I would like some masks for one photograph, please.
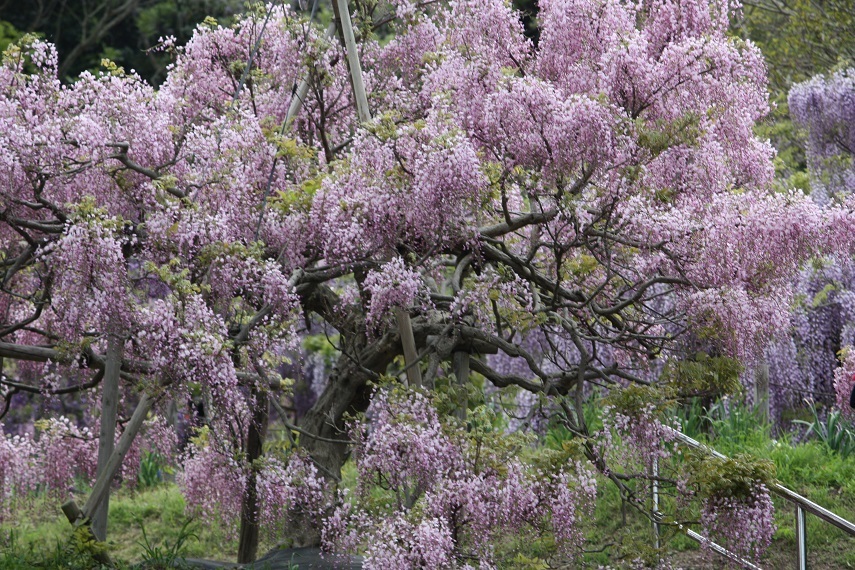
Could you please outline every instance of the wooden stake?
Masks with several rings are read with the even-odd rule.
[[[366,123],[371,121],[371,116],[356,43],[348,6],[347,0],[335,0],[333,4],[336,18],[340,25],[339,27],[344,44],[351,81],[357,108],[358,117],[361,122]]]
[[[147,394],[143,394],[130,420],[126,426],[102,472],[99,473],[92,491],[82,511],[84,517],[90,519],[99,505],[109,493],[110,485],[134,439],[140,430],[144,421],[154,404],[155,399]]]
[[[61,505],[61,509],[70,523],[75,527],[75,531],[81,533],[84,542],[93,544],[91,555],[95,561],[107,566],[113,567],[112,561],[106,550],[106,545],[100,542],[95,536],[90,525],[90,521],[85,517],[79,507],[72,499]]]
[[[102,383],[101,410],[98,455],[97,476],[101,477],[114,450],[118,407],[120,373],[124,340],[116,334],[108,333],[107,337],[108,341],[104,377]],[[109,484],[106,493],[95,511],[91,513],[92,531],[99,541],[106,541],[108,512],[109,506]]]

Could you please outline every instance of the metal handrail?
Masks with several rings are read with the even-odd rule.
[[[779,484],[774,484],[771,488],[772,491],[789,501],[797,505],[804,510],[813,514],[826,522],[835,526],[846,532],[850,535],[855,536],[855,524],[818,505],[810,500]]]
[[[796,529],[798,549],[798,570],[806,570],[807,565],[806,544],[806,521],[805,513],[809,512],[824,521],[842,530],[851,536],[855,536],[855,524],[824,508],[779,483],[770,484],[770,490],[790,502],[796,505]],[[679,431],[667,426],[662,426],[677,440],[693,448],[698,449],[722,459],[727,459],[727,457],[709,446],[703,444]],[[749,562],[741,559],[715,543],[709,542],[710,547],[717,552],[740,563],[749,568],[759,568]],[[692,538],[704,543],[705,538],[688,529],[687,534]]]
[[[712,550],[721,555],[733,561],[738,563],[744,568],[751,570],[762,570],[762,569],[749,561],[742,558],[738,555],[728,550],[722,546],[704,537],[700,534],[690,529],[685,529],[686,535],[699,543],[707,546]]]

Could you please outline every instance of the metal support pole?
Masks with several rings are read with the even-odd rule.
[[[351,82],[357,109],[357,115],[361,123],[369,123],[372,119],[368,102],[367,95],[362,73],[358,50],[353,29],[347,0],[333,0],[333,6],[335,18],[340,25],[341,38],[345,48]],[[418,363],[418,355],[411,320],[407,311],[402,308],[396,308],[395,314],[402,345],[407,373],[408,386],[418,388],[422,386],[422,378]]]
[[[659,511],[659,498],[658,479],[659,473],[658,462],[658,458],[654,457],[651,466],[651,492],[652,496],[653,512],[658,513]],[[660,526],[657,518],[653,516],[654,547],[657,551],[661,548],[660,539]]]
[[[742,558],[737,554],[730,551],[718,544],[709,540],[695,531],[688,529],[685,534],[700,544],[701,544],[706,546],[715,552],[735,562],[742,568],[750,570],[763,570],[759,567],[748,560]]]
[[[798,570],[807,570],[806,534],[806,513],[802,506],[797,504],[796,507],[796,523],[798,566]]]

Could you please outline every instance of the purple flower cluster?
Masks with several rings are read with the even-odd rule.
[[[855,266],[851,261],[851,245],[841,249],[840,255],[829,255],[815,260],[811,267],[804,268],[793,282],[796,302],[784,338],[777,338],[766,348],[765,359],[769,363],[772,411],[778,416],[783,409],[800,405],[805,397],[830,406],[835,400],[844,414],[850,415],[848,400],[851,372],[844,356],[842,369],[837,353],[855,344],[855,292]],[[788,99],[790,112],[794,120],[807,131],[807,154],[811,185],[810,196],[815,203],[832,213],[839,204],[851,208],[855,182],[855,70],[850,69],[819,76],[792,87]],[[829,235],[843,244],[853,229],[846,219],[834,213],[834,223],[829,229]],[[746,376],[747,384],[753,383],[753,370],[749,369]]]
[[[40,469],[39,452],[34,441],[30,437],[16,435],[8,437],[4,434],[0,441],[0,523],[8,521],[12,515],[20,512],[30,504],[38,485]]]
[[[415,393],[408,398],[397,397],[390,391],[383,390],[377,392],[367,413],[371,419],[370,430],[359,439],[355,454],[364,492],[379,475],[381,480],[394,489],[407,490],[432,487],[444,475],[462,467],[463,459],[449,437],[444,432],[436,412],[423,395]]]
[[[100,427],[97,420],[92,423],[92,427],[78,427],[69,417],[59,416],[35,422],[36,433],[11,436],[0,433],[0,503],[0,521],[12,512],[35,504],[43,498],[53,501],[65,501],[75,493],[77,484],[88,485],[95,480],[97,461],[97,433]],[[127,454],[118,477],[124,485],[132,488],[137,485],[141,458],[144,451],[157,454],[161,461],[168,463],[173,458],[176,445],[175,432],[160,415],[145,421],[141,434],[136,438]]]
[[[396,390],[382,389],[375,394],[368,412],[370,424],[353,426],[356,432],[362,432],[355,454],[360,487],[354,502],[343,496],[325,523],[324,538],[328,548],[364,548],[368,568],[456,568],[466,559],[478,560],[481,568],[493,568],[498,562],[495,548],[509,537],[538,536],[552,531],[559,552],[567,558],[575,556],[582,544],[581,522],[590,514],[596,492],[596,481],[591,473],[578,464],[552,472],[530,465],[515,457],[502,457],[497,450],[442,425],[428,399],[419,393],[402,393]],[[386,501],[374,499],[377,486],[385,491]]]
[[[321,476],[309,457],[297,451],[292,453],[284,460],[269,456],[249,466],[236,450],[230,450],[212,438],[210,432],[203,430],[186,451],[178,482],[185,499],[188,514],[222,528],[228,537],[236,537],[243,499],[250,470],[256,470],[256,488],[258,499],[258,521],[266,535],[275,540],[299,517],[303,521],[309,520],[321,527],[323,518],[331,502],[331,496],[327,481]]]
[[[154,371],[174,379],[180,387],[188,382],[202,381],[213,396],[215,404],[227,410],[245,400],[237,388],[237,379],[234,363],[230,355],[223,323],[199,295],[189,295],[180,302],[172,299],[152,301],[148,306],[141,308],[139,316],[139,329],[134,336],[137,345],[151,360]]]
[[[655,459],[666,459],[672,454],[667,444],[674,440],[673,431],[663,424],[651,403],[639,413],[631,416],[620,412],[611,407],[603,408],[603,429],[599,436],[599,452],[604,459],[610,457],[612,462],[622,466],[626,469],[639,469],[645,473]]]
[[[721,545],[744,558],[752,560],[758,565],[761,556],[769,546],[776,529],[774,522],[774,507],[769,492],[765,485],[760,484],[755,487],[754,493],[747,499],[732,497],[714,497],[704,500],[701,513],[702,533],[704,537]]]
[[[454,541],[447,523],[438,519],[423,519],[416,524],[410,522],[403,514],[399,513],[383,520],[372,530],[367,539],[370,544],[366,551],[364,566],[369,569],[396,568],[400,569],[433,568],[449,568],[454,566]]]
[[[19,510],[34,506],[39,498],[46,496],[51,500],[65,501],[74,493],[75,479],[80,478],[85,483],[91,483],[95,475],[96,463],[96,440],[89,428],[80,428],[65,416],[36,421],[37,436],[27,435],[7,436],[0,431],[0,522]]]
[[[237,526],[247,478],[246,468],[233,455],[220,450],[217,445],[209,441],[206,446],[202,443],[190,445],[185,453],[182,470],[176,478],[185,500],[187,513],[201,520],[206,524],[221,528],[227,537],[237,537]]]
[[[389,316],[389,310],[395,307],[409,309],[419,296],[424,297],[426,293],[425,286],[421,277],[418,273],[405,265],[402,257],[396,257],[377,270],[370,271],[364,280],[364,287],[370,295],[366,317],[368,327],[373,330],[380,330],[383,319]]]
[[[260,506],[259,511],[259,524],[272,539],[285,532],[298,514],[303,521],[309,520],[320,526],[322,518],[330,501],[330,494],[327,481],[323,478],[310,458],[296,450],[288,457],[287,462],[271,457],[265,458],[258,474],[257,485]]]
[[[839,193],[852,194],[855,190],[855,164],[852,159],[855,152],[855,69],[847,69],[826,76],[820,75],[792,87],[788,99],[790,113],[796,121],[808,130],[808,156],[812,177],[813,192],[824,205]]]
[[[850,420],[855,420],[855,412],[849,404],[851,392],[855,386],[855,350],[851,345],[844,348],[841,352],[841,366],[835,369],[834,374],[834,389],[836,397],[836,405],[843,415]]]

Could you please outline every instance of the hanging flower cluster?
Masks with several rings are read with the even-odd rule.
[[[186,504],[187,513],[221,529],[228,538],[237,537],[242,501],[246,492],[246,482],[251,469],[256,471],[259,510],[258,520],[266,535],[275,539],[298,520],[320,526],[331,500],[331,494],[327,483],[311,460],[303,453],[294,450],[285,460],[274,457],[267,457],[253,465],[248,465],[239,450],[229,449],[226,442],[216,440],[209,429],[203,427],[186,450],[178,479]]]
[[[552,531],[561,555],[571,558],[577,555],[583,541],[581,522],[590,515],[597,484],[592,474],[578,463],[553,472],[530,465],[515,457],[501,458],[497,450],[477,437],[472,440],[441,423],[434,408],[424,395],[383,388],[377,391],[366,414],[370,422],[353,425],[358,441],[355,452],[360,484],[355,503],[343,497],[325,524],[325,538],[328,548],[365,548],[367,568],[467,567],[465,561],[474,557],[483,569],[497,565],[495,545],[503,537],[540,536],[543,532]],[[377,486],[386,491],[379,503],[373,497]]]
[[[64,502],[92,483],[96,475],[98,422],[93,428],[79,427],[69,417],[61,416],[35,422],[36,435],[8,435],[0,433],[0,522],[18,512],[35,506],[46,500]],[[122,484],[132,488],[137,485],[141,457],[144,452],[157,453],[165,465],[172,459],[175,446],[175,434],[162,417],[156,416],[146,421],[140,436],[133,443],[124,461],[120,475]]]
[[[729,497],[712,497],[704,499],[701,511],[701,525],[704,537],[759,565],[761,555],[767,550],[777,528],[774,522],[774,509],[768,488],[764,485],[758,484],[751,495],[745,498]],[[704,545],[709,548],[709,541]]]

